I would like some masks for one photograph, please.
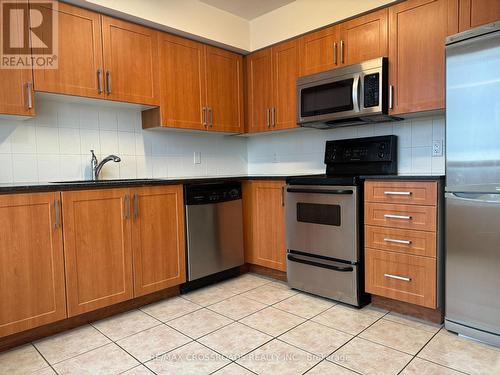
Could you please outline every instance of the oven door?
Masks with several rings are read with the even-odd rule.
[[[358,210],[357,187],[353,186],[321,186],[287,185],[285,197],[286,229],[286,244],[288,250],[311,254],[329,258],[333,260],[345,261],[354,263],[359,260],[358,237],[359,230],[358,217]]]

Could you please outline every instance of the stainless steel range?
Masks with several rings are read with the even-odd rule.
[[[397,174],[397,138],[393,136],[375,137],[327,141],[325,151],[326,176],[292,178],[287,181],[285,197],[287,259],[287,275],[289,285],[293,288],[330,298],[352,305],[361,306],[366,302],[363,278],[362,235],[361,230],[363,223],[362,184],[360,176],[365,175]]]

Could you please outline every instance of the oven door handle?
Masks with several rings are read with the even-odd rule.
[[[291,261],[308,265],[324,268],[340,272],[351,272],[353,271],[353,267],[349,266],[345,267],[340,267],[333,265],[326,264],[298,258],[291,254],[287,254],[287,259]]]
[[[286,192],[293,193],[305,193],[320,194],[324,194],[345,195],[351,195],[353,194],[353,190],[345,189],[330,190],[316,189],[294,188],[287,188]]]

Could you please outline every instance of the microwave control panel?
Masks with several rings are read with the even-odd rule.
[[[364,107],[366,108],[375,107],[379,106],[380,96],[380,73],[374,73],[372,74],[368,74],[363,77],[364,97]]]

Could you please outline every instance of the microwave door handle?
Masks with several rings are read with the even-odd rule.
[[[357,75],[354,79],[352,90],[352,95],[353,105],[354,111],[358,112],[360,111],[359,104],[359,89],[360,75]]]

